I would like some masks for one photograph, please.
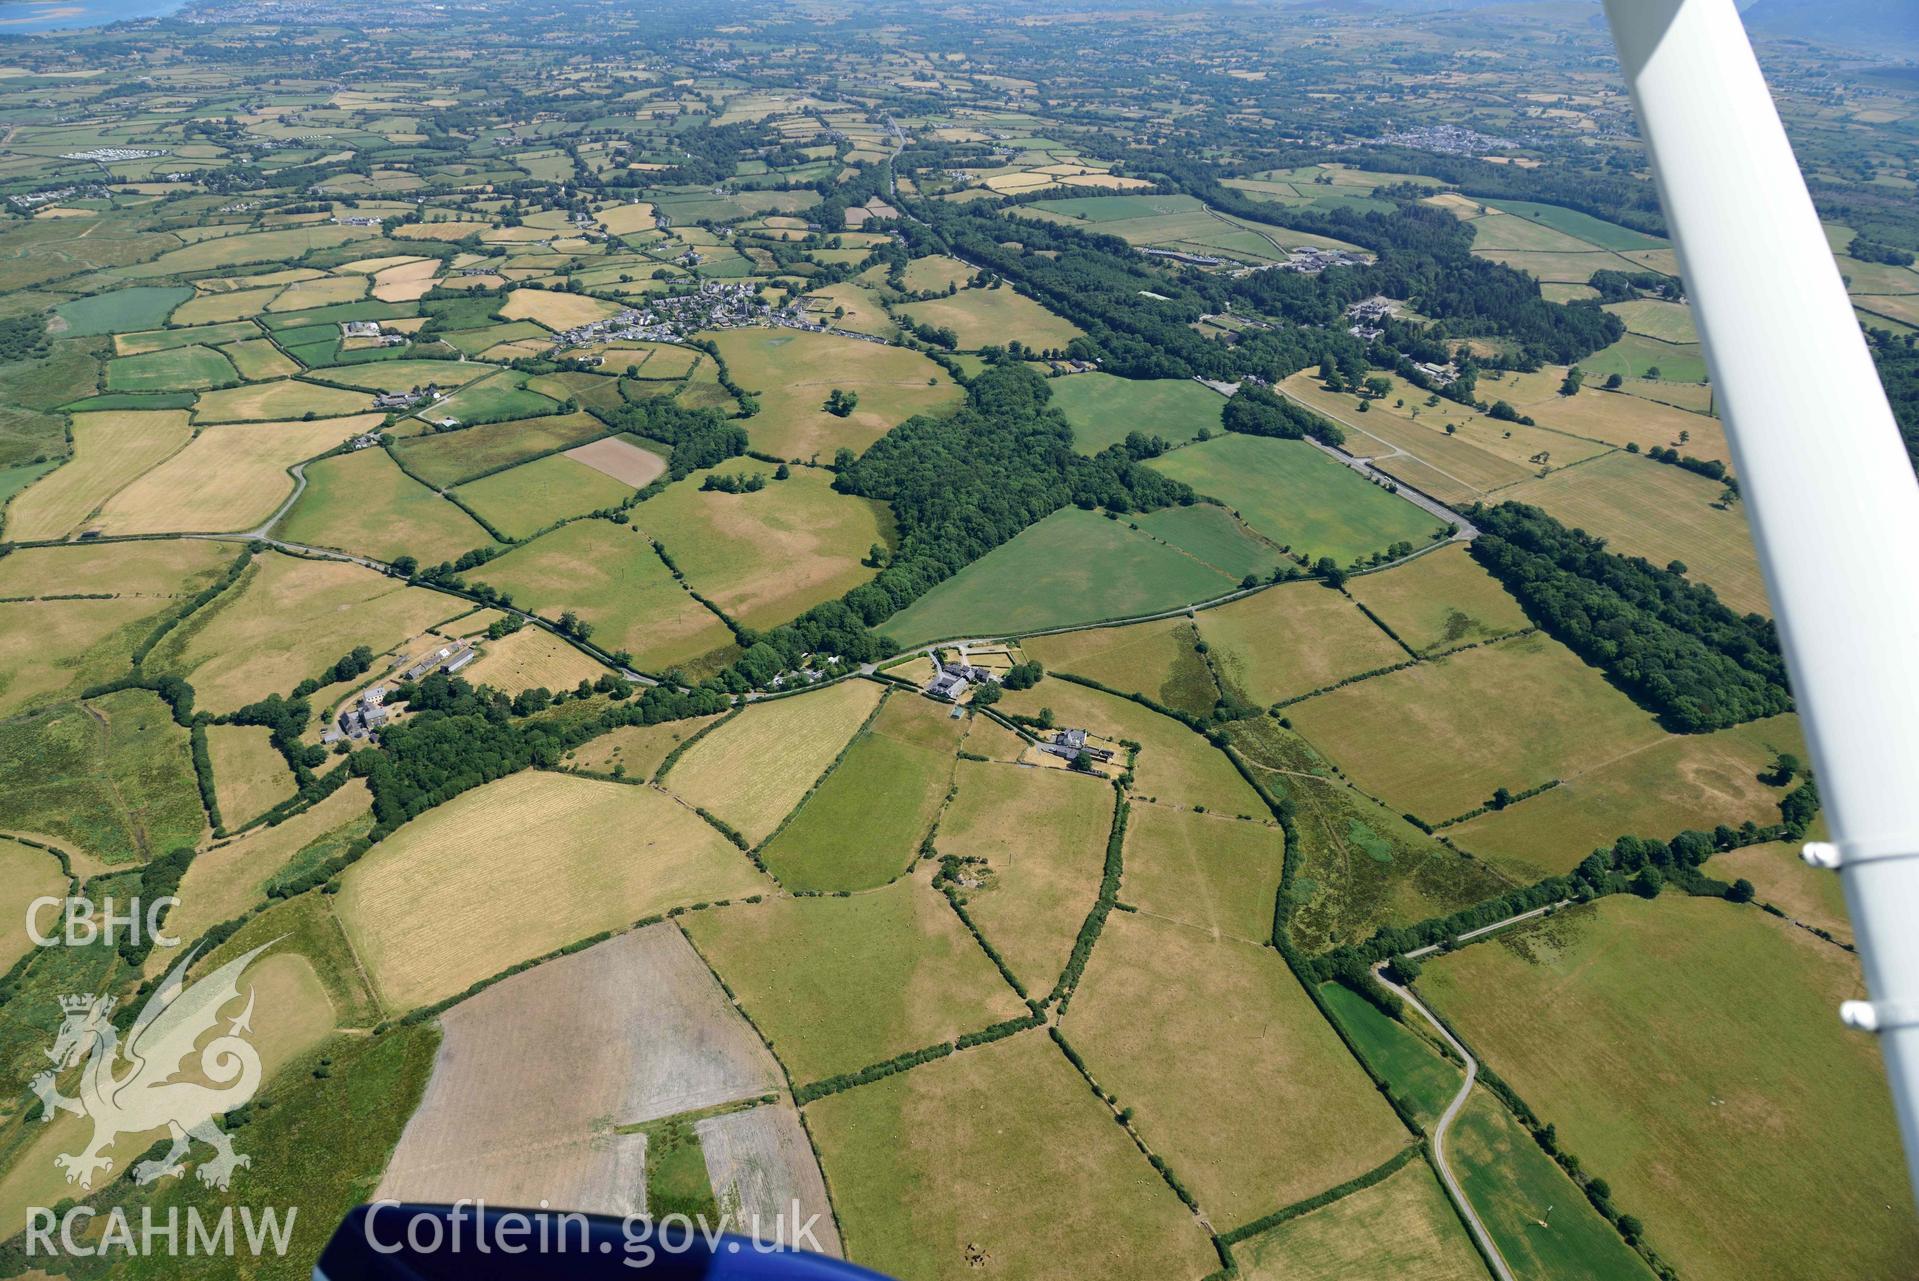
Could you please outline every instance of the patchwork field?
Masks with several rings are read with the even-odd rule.
[[[74,457],[14,496],[5,509],[7,537],[18,540],[60,538],[78,530],[100,506],[152,468],[187,445],[192,435],[186,413],[171,410],[80,413],[73,415]]]
[[[894,692],[866,733],[857,739],[824,782],[762,852],[768,869],[786,888],[794,890],[859,890],[882,884],[899,876],[914,858],[951,784],[956,753],[967,723],[953,718],[946,706],[908,693]]]
[[[628,933],[513,976],[440,1016],[444,1036],[429,1084],[380,1181],[379,1196],[430,1201],[478,1195],[498,1204],[533,1204],[542,1199],[590,1212],[624,1215],[646,1212],[647,1135],[628,1130],[641,1122],[756,1096],[779,1087],[779,1070],[676,927],[664,923]],[[554,1045],[568,1046],[566,1070],[554,1071]],[[495,1118],[484,1128],[469,1123],[476,1114]]]
[[[1113,814],[1113,790],[1097,779],[1070,776],[1066,771],[1029,769],[997,763],[962,760],[956,773],[957,793],[942,818],[936,841],[938,854],[963,860],[961,897],[974,921],[1034,997],[1043,997],[1060,977],[1079,931],[1097,896]]]
[[[813,1103],[805,1113],[820,1154],[849,1256],[895,1276],[960,1279],[977,1275],[977,1258],[989,1258],[997,1270],[1043,1281],[1088,1275],[1156,1281],[1199,1278],[1217,1268],[1217,1257],[1198,1225],[1043,1033],[1031,1032],[960,1053]]]
[[[1763,825],[1779,821],[1778,803],[1785,792],[1760,781],[1780,752],[1807,759],[1796,717],[1786,714],[1707,734],[1671,736],[1613,760],[1567,775],[1559,787],[1459,826],[1449,833],[1458,843],[1524,881],[1569,871],[1592,850],[1625,834],[1665,840],[1685,829],[1708,831],[1722,823],[1736,828],[1748,820]]]
[[[300,418],[308,414],[322,416],[355,414],[369,409],[370,397],[364,393],[287,379],[206,392],[198,396],[193,413],[195,424],[280,421]]]
[[[729,649],[733,636],[723,623],[675,582],[645,537],[630,527],[592,519],[568,524],[516,549],[475,573],[477,578],[510,594],[520,606],[554,617],[569,608],[594,627],[593,641],[609,651],[626,650],[642,670],[663,671]]]
[[[1225,936],[1258,945],[1272,939],[1275,894],[1279,886],[1284,856],[1284,839],[1278,827],[1146,804],[1131,807],[1125,843],[1121,900],[1145,913],[1188,925],[1217,940]]]
[[[1233,1251],[1248,1281],[1334,1281],[1349,1277],[1391,1277],[1399,1281],[1482,1281],[1488,1272],[1429,1165],[1416,1159],[1381,1182],[1236,1245]]]
[[[1540,506],[1561,523],[1605,538],[1614,553],[1643,556],[1659,566],[1677,559],[1686,565],[1688,577],[1712,587],[1731,608],[1743,612],[1771,613],[1741,504],[1715,506],[1724,486],[1687,471],[1620,452],[1516,487],[1502,494],[1501,498]]]
[[[1349,579],[1347,591],[1384,621],[1409,647],[1422,653],[1432,653],[1510,633],[1530,626],[1529,618],[1501,584],[1478,566],[1464,546],[1447,546],[1401,566]]]
[[[535,686],[556,692],[572,690],[583,681],[592,683],[607,673],[607,668],[579,649],[538,626],[525,626],[499,640],[485,642],[481,656],[465,672],[470,681],[487,684],[511,696]]]
[[[1226,503],[1255,531],[1313,560],[1326,555],[1343,564],[1404,540],[1421,547],[1443,528],[1426,512],[1370,483],[1308,443],[1227,434],[1162,455],[1148,465]]]
[[[959,349],[970,350],[1017,341],[1036,351],[1062,349],[1084,333],[1076,325],[1008,286],[963,290],[952,296],[903,305],[896,310],[918,324],[951,330],[958,336]]]
[[[781,898],[693,914],[685,921],[690,938],[734,993],[798,1085],[850,1071],[1023,1014],[1026,1010],[938,892],[917,876],[853,897]]]
[[[369,448],[319,460],[305,468],[307,488],[277,527],[277,536],[290,541],[353,552],[389,562],[408,554],[427,567],[455,559],[468,550],[492,544],[491,536],[457,505],[441,498],[403,473],[383,448]]]
[[[625,437],[608,437],[566,451],[564,456],[600,472],[635,489],[643,488],[665,472],[668,460],[660,454],[642,447]]]
[[[1482,805],[1500,785],[1517,792],[1655,744],[1666,737],[1653,720],[1565,648],[1540,633],[1493,644],[1359,682],[1286,708],[1294,726],[1368,791],[1433,823]]]
[[[720,718],[716,715],[660,723],[649,726],[626,726],[596,737],[567,757],[566,764],[572,768],[608,773],[621,772],[622,776],[642,780],[649,779],[675,748]]]
[[[169,634],[147,659],[146,670],[186,675],[196,688],[198,708],[220,714],[273,693],[287,694],[293,685],[363,644],[383,653],[457,611],[457,602],[352,564],[303,560],[273,552],[258,556],[237,582]]]
[[[802,799],[874,710],[884,691],[880,685],[867,680],[848,680],[817,691],[753,706],[701,739],[673,767],[663,782],[671,792],[716,814],[755,844],[768,836]]]
[[[560,520],[615,506],[633,494],[633,488],[605,473],[561,453],[543,457],[459,486],[453,493],[508,538],[524,539]]]
[[[1654,1248],[1693,1276],[1789,1277],[1829,1268],[1857,1278],[1904,1276],[1919,1246],[1919,1233],[1900,1195],[1906,1191],[1878,1054],[1871,1041],[1848,1034],[1831,1015],[1838,1001],[1861,991],[1857,964],[1847,953],[1761,912],[1709,898],[1621,896],[1553,916],[1429,965],[1419,986],[1486,1060],[1542,1115],[1553,1117],[1561,1143],[1612,1185],[1617,1201],[1643,1220]]]
[[[269,731],[262,727],[215,725],[207,727],[207,741],[220,811],[230,826],[238,826],[292,796],[297,787],[280,753],[269,744]]]
[[[835,449],[844,445],[860,452],[899,422],[958,403],[962,394],[942,369],[923,355],[900,348],[822,334],[776,329],[735,329],[708,335],[718,346],[736,383],[760,398],[761,412],[745,422],[755,449],[786,458],[829,461]],[[860,403],[843,419],[821,408],[834,387],[858,393]]]
[[[505,469],[515,462],[575,446],[605,435],[608,428],[590,415],[579,413],[495,423],[413,437],[396,444],[396,454],[407,469],[429,485],[445,487],[476,476]]]
[[[1053,406],[1061,410],[1073,427],[1075,446],[1089,455],[1124,440],[1129,432],[1136,431],[1178,444],[1192,440],[1201,429],[1220,432],[1224,398],[1211,389],[1184,379],[1129,380],[1102,373],[1088,373],[1050,380]]]
[[[98,524],[109,533],[231,532],[249,530],[271,517],[296,487],[289,468],[334,448],[380,422],[377,414],[314,421],[235,425],[202,429],[187,446],[109,499],[99,513]]]
[[[1180,615],[1172,619],[1110,628],[1097,628],[1033,637],[1022,644],[1023,653],[1051,670],[1070,672],[1096,680],[1111,688],[1144,695],[1157,703],[1199,716],[1210,715],[1220,695],[1207,656],[1200,649],[1200,634],[1192,619]]]
[[[1119,912],[1110,915],[1061,1028],[1102,1088],[1134,1111],[1137,1131],[1190,1188],[1209,1220],[1219,1225],[1245,1223],[1351,1178],[1384,1161],[1409,1141],[1403,1129],[1275,952],[1142,915]]]
[[[698,489],[706,474],[771,474],[773,467],[757,460],[738,460],[708,472],[697,472],[631,511],[634,526],[663,544],[691,586],[744,626],[765,629],[783,624],[817,603],[836,598],[869,579],[875,571],[860,564],[874,545],[892,542],[892,519],[883,504],[834,492],[827,472],[797,467],[786,481],[770,481],[758,492],[736,494]]]
[[[1406,661],[1407,652],[1342,594],[1316,582],[1279,586],[1197,615],[1198,634],[1211,647],[1208,657],[1225,688],[1248,702],[1264,704],[1309,693],[1347,677]]]
[[[905,644],[949,637],[1006,635],[1162,611],[1229,593],[1238,585],[1235,578],[1120,522],[1070,507],[1051,514],[969,565],[879,625],[881,633]]]
[[[464,794],[405,825],[344,873],[337,906],[344,926],[384,1003],[395,1012],[444,998],[519,961],[674,906],[753,893],[767,884],[744,857],[696,815],[655,790],[540,771],[525,771]]]
[[[278,877],[344,852],[347,844],[371,828],[371,795],[364,781],[349,782],[318,803],[278,825],[257,828],[236,839],[201,852],[189,865],[178,892],[180,903],[169,912],[168,931],[189,941],[211,926],[238,917],[265,898],[267,886]],[[166,959],[157,948],[149,960],[149,972],[164,967]]]

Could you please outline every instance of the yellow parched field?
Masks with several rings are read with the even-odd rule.
[[[518,289],[509,294],[499,310],[499,314],[509,320],[531,320],[555,331],[562,331],[612,316],[620,310],[619,305],[584,295],[538,289]]]
[[[345,873],[336,906],[340,919],[385,1005],[396,1012],[441,999],[518,962],[681,904],[749,895],[771,887],[745,856],[690,810],[656,789],[529,770],[466,793],[401,827]]]
[[[16,496],[5,510],[4,532],[10,539],[21,540],[58,538],[77,530],[102,503],[187,444],[192,435],[186,412],[170,411],[106,411],[73,414],[74,457]]]
[[[237,827],[292,796],[296,784],[280,752],[270,744],[270,730],[259,726],[209,725],[206,730],[208,750],[213,768],[216,794],[222,816],[229,827]]]
[[[196,424],[296,420],[309,412],[317,416],[351,414],[367,410],[372,399],[368,393],[321,386],[296,380],[280,380],[206,392],[198,397],[193,413]]]
[[[471,681],[487,684],[512,696],[528,688],[542,687],[555,692],[573,690],[581,681],[594,682],[609,670],[574,646],[539,627],[529,625],[499,640],[483,642],[481,655],[465,673]]]
[[[716,814],[755,844],[768,835],[792,811],[881,700],[882,686],[855,678],[821,690],[754,706],[700,740],[672,768],[663,783],[672,792]]]
[[[99,523],[109,534],[248,531],[272,515],[296,485],[287,468],[330,450],[382,422],[382,415],[368,414],[336,419],[213,427],[202,430],[189,445],[116,495],[100,512]]]

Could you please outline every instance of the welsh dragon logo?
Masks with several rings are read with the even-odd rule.
[[[235,1170],[251,1164],[213,1119],[248,1102],[261,1084],[262,1068],[257,1050],[248,1042],[255,995],[249,985],[244,1009],[226,1021],[226,1030],[201,1043],[222,1022],[221,1010],[240,997],[240,974],[270,943],[257,947],[187,986],[184,975],[200,949],[196,946],[171,971],[146,1002],[122,1042],[112,1020],[116,997],[84,994],[60,997],[64,1017],[52,1048],[45,1052],[54,1066],[38,1074],[30,1085],[43,1104],[42,1120],[49,1123],[60,1110],[93,1120],[92,1139],[79,1151],[54,1157],[69,1182],[90,1189],[97,1171],[111,1171],[114,1161],[104,1153],[118,1137],[166,1129],[172,1146],[158,1158],[135,1163],[130,1173],[138,1185],[182,1173],[194,1139],[214,1150],[196,1169],[201,1182],[225,1190]],[[76,1097],[61,1093],[56,1078],[75,1067],[81,1068]]]

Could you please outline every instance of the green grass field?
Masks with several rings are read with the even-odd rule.
[[[1919,1251],[1919,1229],[1910,1213],[1883,1070],[1872,1042],[1845,1031],[1831,1014],[1839,1001],[1862,991],[1857,963],[1848,953],[1754,908],[1674,894],[1651,902],[1623,895],[1559,913],[1428,964],[1419,989],[1535,1111],[1555,1123],[1559,1140],[1592,1173],[1609,1180],[1618,1204],[1644,1221],[1650,1243],[1686,1275],[1794,1278],[1816,1273],[1862,1278],[1905,1277]]]
[[[1424,1161],[1414,1160],[1381,1182],[1233,1246],[1234,1255],[1247,1281],[1340,1281],[1347,1278],[1392,1278],[1396,1281],[1485,1281],[1486,1269],[1433,1172]]]
[[[159,326],[176,306],[193,297],[194,291],[190,286],[131,286],[70,300],[55,308],[55,315],[63,325],[59,335],[69,337],[96,336],[145,330]]]
[[[904,644],[946,637],[1011,634],[1169,609],[1232,591],[1238,580],[1129,527],[1127,523],[1069,507],[1047,517],[967,567],[883,623],[880,632]]]
[[[1132,380],[1101,373],[1089,373],[1051,380],[1052,404],[1064,413],[1073,427],[1076,447],[1090,454],[1123,440],[1133,430],[1180,444],[1190,440],[1203,428],[1219,433],[1225,399],[1211,389],[1184,379]]]
[[[456,558],[466,551],[491,544],[491,536],[456,504],[433,493],[403,473],[384,449],[372,448],[321,460],[306,467],[307,487],[279,527],[279,536],[300,543],[342,549],[388,561],[410,554],[426,567]]]
[[[1072,197],[1035,202],[1031,207],[1075,219],[1095,223],[1199,211],[1205,207],[1197,198],[1183,194],[1152,196],[1113,195],[1109,196]]]
[[[1066,671],[1092,678],[1111,688],[1147,696],[1160,704],[1198,716],[1210,715],[1220,695],[1206,657],[1199,650],[1199,633],[1190,618],[1176,618],[1112,628],[1098,628],[1033,638],[1021,646],[1025,653],[1051,670]]]
[[[548,533],[475,571],[474,577],[512,595],[517,604],[554,617],[569,608],[594,627],[593,641],[610,651],[628,650],[641,670],[659,672],[729,650],[734,638],[724,624],[675,582],[645,537],[629,526],[592,520],[575,522]]]
[[[412,437],[395,444],[396,453],[409,470],[431,485],[445,487],[539,454],[571,447],[607,434],[606,425],[586,414],[577,413],[490,424]]]
[[[1221,505],[1198,502],[1187,506],[1175,506],[1140,515],[1130,521],[1146,534],[1237,580],[1249,575],[1265,576],[1285,559],[1275,545],[1254,533]]]
[[[799,1086],[859,1068],[1020,1015],[1025,1009],[940,894],[916,876],[875,891],[844,897],[782,898],[694,914],[685,919],[689,937],[727,984]]]
[[[1456,1094],[1465,1076],[1460,1066],[1442,1057],[1432,1045],[1341,983],[1333,982],[1320,985],[1319,994],[1374,1071],[1392,1086],[1396,1095],[1406,1102],[1429,1132]]]
[[[1060,1027],[1102,1087],[1134,1112],[1137,1131],[1190,1189],[1211,1222],[1221,1227],[1246,1223],[1372,1169],[1411,1140],[1275,952],[1141,914],[1117,912],[1110,915]]]
[[[230,361],[219,351],[203,346],[191,345],[142,355],[119,357],[107,363],[106,386],[110,392],[179,391],[201,389],[238,380],[238,375]]]
[[[564,455],[549,455],[459,486],[453,493],[509,538],[527,538],[556,521],[616,505],[634,493],[633,487]]]
[[[557,413],[558,404],[548,398],[525,388],[526,375],[505,372],[469,385],[426,410],[426,416],[436,421],[449,417],[463,421],[478,420],[524,419]]]
[[[841,445],[862,451],[894,426],[917,414],[935,412],[957,403],[962,393],[941,368],[925,356],[906,349],[829,335],[780,329],[733,329],[710,335],[726,361],[734,382],[759,397],[760,412],[744,423],[756,449],[784,458],[829,460]],[[835,387],[858,394],[858,405],[844,418],[824,412],[823,405]]]
[[[957,1054],[814,1103],[804,1113],[832,1193],[847,1255],[891,1275],[936,1281],[978,1278],[977,1257],[991,1258],[995,1270],[1040,1281],[1066,1281],[1087,1276],[1087,1259],[1099,1259],[1098,1275],[1120,1281],[1198,1278],[1219,1264],[1204,1232],[1043,1032],[1033,1031]]]
[[[109,864],[135,863],[198,843],[206,825],[189,752],[187,731],[174,724],[166,706],[150,691],[127,690],[83,703],[68,703],[0,722],[0,827],[18,833],[38,835]]]
[[[767,868],[787,889],[832,891],[866,889],[896,878],[910,865],[950,785],[957,747],[966,723],[949,716],[946,706],[904,692],[894,694],[870,729],[851,746],[843,760],[762,853]]]
[[[1654,1273],[1588,1203],[1584,1195],[1484,1087],[1476,1088],[1449,1134],[1447,1154],[1468,1199],[1482,1218],[1501,1255],[1519,1276],[1590,1278],[1594,1281],[1650,1281]]]
[[[1443,528],[1424,511],[1370,483],[1308,443],[1227,434],[1159,456],[1148,465],[1232,507],[1252,530],[1313,559],[1328,555],[1342,565],[1405,540],[1421,547]]]
[[[1708,374],[1702,347],[1696,342],[1669,342],[1630,331],[1620,340],[1578,362],[1589,378],[1598,381],[1618,372],[1623,378],[1652,379],[1690,384],[1706,381]]]
[[[1561,206],[1511,199],[1485,199],[1480,203],[1555,229],[1604,249],[1621,250],[1662,249],[1668,246],[1664,240]]]

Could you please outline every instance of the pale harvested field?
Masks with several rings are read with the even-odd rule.
[[[655,227],[654,205],[644,202],[639,202],[620,205],[600,210],[596,216],[599,223],[609,234],[621,236],[651,230]]]
[[[0,604],[0,714],[8,713],[38,699],[124,671],[132,648],[170,602],[154,599],[129,598],[110,600],[33,601]]]
[[[1257,945],[1271,939],[1276,895],[1284,862],[1284,837],[1279,827],[1147,804],[1132,805],[1125,842],[1121,900],[1147,912],[1187,924],[1217,937],[1234,937]]]
[[[1428,1164],[1417,1158],[1382,1182],[1236,1245],[1233,1250],[1247,1281],[1344,1281],[1356,1278],[1390,1278],[1394,1281],[1485,1281],[1487,1271]]]
[[[663,782],[674,793],[716,814],[757,845],[795,808],[878,703],[884,690],[874,682],[856,679],[840,682],[823,690],[749,707],[732,721],[703,738],[675,764]]]
[[[1602,440],[1621,447],[1636,442],[1643,450],[1657,446],[1677,449],[1684,455],[1730,463],[1731,457],[1720,420],[1636,396],[1604,391],[1590,375],[1585,388],[1570,398],[1557,394],[1568,369],[1564,366],[1549,366],[1532,373],[1507,373],[1497,382],[1481,383],[1478,394],[1490,399],[1505,399],[1542,425]]]
[[[425,259],[416,262],[406,263],[383,269],[375,274],[371,294],[378,300],[391,302],[414,301],[433,289],[440,264],[435,259]]]
[[[528,688],[542,687],[554,692],[572,691],[583,680],[592,682],[609,673],[608,669],[572,645],[541,628],[528,625],[499,640],[482,642],[481,655],[464,673],[469,680],[515,695]]]
[[[1061,1027],[1101,1087],[1135,1110],[1138,1132],[1177,1172],[1216,1227],[1245,1223],[1374,1168],[1410,1140],[1402,1126],[1275,952],[1143,916],[1118,912],[1110,915]]]
[[[296,789],[294,779],[281,754],[269,743],[270,731],[260,726],[209,725],[206,730],[209,754],[212,762],[216,796],[227,826],[236,827],[291,797]]]
[[[565,763],[570,767],[606,773],[623,768],[625,777],[649,779],[675,747],[718,719],[716,715],[660,723],[648,726],[625,726],[592,739],[569,755]]]
[[[168,931],[189,941],[212,925],[236,918],[263,899],[265,886],[303,847],[337,829],[367,820],[372,800],[365,781],[355,779],[307,810],[277,826],[258,828],[235,840],[200,853],[190,864],[177,893],[180,903],[169,912]],[[150,975],[162,968],[167,958],[156,948],[146,969]]]
[[[1613,552],[1641,556],[1661,566],[1677,558],[1688,567],[1687,577],[1710,586],[1734,611],[1771,613],[1742,504],[1715,507],[1724,486],[1687,471],[1620,452],[1519,485],[1499,497],[1539,506],[1563,524],[1605,538]]]
[[[270,552],[259,557],[236,584],[168,636],[147,660],[148,670],[191,675],[200,708],[219,715],[275,692],[283,694],[299,679],[316,673],[362,643],[381,654],[449,615],[452,604],[444,597],[350,563],[307,561]]]
[[[365,296],[369,281],[359,276],[332,276],[291,284],[266,306],[268,312],[287,312],[357,301]]]
[[[535,1204],[543,1198],[558,1206],[617,1215],[644,1210],[644,1138],[615,1134],[615,1128],[773,1092],[782,1085],[778,1068],[675,926],[663,924],[627,934],[513,976],[441,1015],[443,1039],[427,1089],[381,1180],[379,1195],[421,1200],[482,1197],[497,1204]]]
[[[1295,728],[1341,767],[1353,781],[1394,808],[1438,823],[1484,804],[1501,785],[1515,792],[1586,770],[1667,738],[1654,719],[1569,651],[1541,633],[1474,649],[1352,684],[1285,709]]]
[[[519,289],[508,294],[498,313],[509,320],[531,320],[553,331],[563,331],[612,316],[620,310],[619,305],[585,295],[536,289]]]
[[[206,392],[198,396],[193,414],[195,422],[203,424],[297,419],[310,412],[317,416],[354,414],[367,410],[371,397],[366,393],[316,385],[296,380],[280,380]]]
[[[850,1259],[913,1281],[956,1281],[986,1274],[1046,1281],[1196,1281],[1219,1264],[1204,1232],[1044,1033],[1037,1030],[963,1052],[812,1103],[805,1112],[830,1184]]]
[[[4,532],[9,539],[20,540],[59,538],[77,530],[100,505],[187,444],[192,434],[185,411],[106,411],[72,414],[75,456],[18,494],[5,509]]]
[[[667,461],[660,455],[616,436],[610,436],[565,451],[566,456],[638,489],[644,487],[666,471]]]
[[[26,931],[27,907],[34,899],[44,896],[60,897],[66,894],[69,882],[52,854],[0,836],[0,971],[7,969],[34,947]],[[59,912],[57,905],[41,915],[40,922],[43,932],[56,928],[53,919]]]
[[[1406,661],[1408,654],[1344,595],[1314,582],[1276,587],[1196,616],[1200,635],[1212,647],[1210,656],[1226,687],[1258,705],[1324,688],[1345,677]]]
[[[770,887],[746,858],[690,810],[655,789],[529,770],[470,791],[408,823],[346,872],[337,902],[343,925],[384,1001],[395,1011],[433,1002],[512,965],[576,940],[679,905],[752,894]]]
[[[799,1224],[817,1214],[812,1234],[822,1252],[838,1257],[842,1251],[823,1177],[797,1111],[785,1102],[707,1118],[695,1124],[711,1186],[721,1206],[735,1205],[743,1221],[733,1228],[743,1232],[758,1223],[760,1239],[775,1239],[775,1225],[783,1222],[791,1233],[797,1212]]]
[[[939,854],[985,861],[966,868],[967,880],[985,882],[962,893],[969,913],[1033,996],[1044,996],[1060,977],[1079,931],[1098,894],[1115,800],[1109,783],[1060,771],[961,760],[956,775],[958,792],[943,816],[935,841]]]
[[[288,467],[324,453],[382,421],[382,415],[370,414],[323,420],[204,428],[189,445],[107,501],[98,521],[109,534],[248,531],[271,516],[296,487]]]
[[[207,540],[157,540],[120,544],[81,543],[37,548],[18,548],[0,560],[0,597],[100,593],[155,598],[181,598],[209,585],[241,549],[238,542],[224,544]]]

